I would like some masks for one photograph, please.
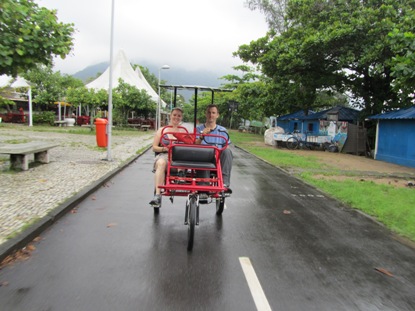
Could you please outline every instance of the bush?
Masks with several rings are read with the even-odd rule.
[[[33,114],[33,124],[45,124],[54,125],[55,117],[55,112],[51,111],[46,111],[42,112]]]

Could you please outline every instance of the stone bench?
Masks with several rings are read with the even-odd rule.
[[[66,121],[54,121],[54,124],[58,126],[63,126],[61,125],[66,126]]]
[[[33,142],[17,144],[0,144],[0,154],[6,154],[10,155],[10,165],[12,169],[28,170],[29,166],[29,156],[34,153],[34,161],[42,163],[49,163],[49,157],[48,150],[58,146],[58,144],[51,143],[45,142],[37,142],[35,141]]]
[[[54,121],[54,124],[58,126],[74,126],[75,124],[75,119],[73,118],[65,118],[64,120]]]

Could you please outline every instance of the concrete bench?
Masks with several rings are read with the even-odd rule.
[[[49,157],[48,150],[58,146],[58,144],[51,143],[45,142],[37,142],[35,141],[33,142],[17,144],[0,144],[0,154],[10,154],[10,160],[11,168],[15,169],[28,170],[29,166],[29,156],[34,153],[34,161],[42,163],[49,163]]]
[[[54,121],[54,124],[58,126],[70,126],[70,127],[74,126],[76,122],[75,119],[76,118],[65,118],[64,120],[56,121]]]

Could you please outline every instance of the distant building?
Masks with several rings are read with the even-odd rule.
[[[277,125],[285,130],[286,134],[296,132],[308,134],[308,139],[314,139],[321,142],[323,136],[327,136],[329,141],[333,141],[337,144],[339,151],[345,153],[366,154],[366,130],[358,123],[360,111],[352,108],[341,106],[338,106],[318,112],[311,111],[306,116],[302,110],[294,113],[282,116],[277,118]]]

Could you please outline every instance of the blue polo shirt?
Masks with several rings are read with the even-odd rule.
[[[215,146],[221,147],[224,143],[226,141],[218,137],[211,137],[205,136],[204,140],[202,140],[202,144],[217,145]],[[222,136],[228,139],[228,146],[231,142],[229,136],[227,135],[228,133],[226,128],[220,125],[216,125],[215,129],[208,134],[212,134]],[[200,135],[205,128],[206,128],[205,124],[201,124],[196,127],[198,135],[199,133]]]

